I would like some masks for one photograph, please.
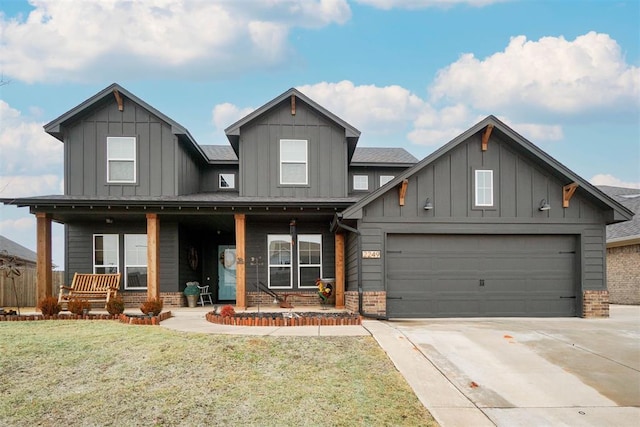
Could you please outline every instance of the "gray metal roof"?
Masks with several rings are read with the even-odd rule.
[[[372,147],[356,147],[351,164],[391,164],[414,164],[418,162],[418,159],[412,155],[403,148],[393,147],[394,148]]]
[[[607,237],[607,242],[611,242],[634,239],[640,238],[640,189],[636,189],[610,186],[598,186],[598,188],[610,197],[618,202],[636,214],[632,219],[624,222],[609,225],[606,227]]]
[[[37,261],[37,254],[33,251],[5,237],[0,234],[0,256],[4,256],[5,254],[10,257],[16,257],[18,260],[23,261],[34,263]]]

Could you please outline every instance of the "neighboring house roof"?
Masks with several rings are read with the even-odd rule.
[[[416,158],[403,148],[356,147],[351,164],[353,166],[370,166],[374,165],[406,167],[417,163],[418,159]],[[207,157],[213,162],[237,162],[238,158],[232,147],[228,145],[202,145],[201,147]]]
[[[398,185],[404,180],[412,176],[451,150],[488,126],[493,125],[493,132],[499,132],[542,163],[553,169],[569,182],[575,182],[579,184],[579,191],[584,191],[604,205],[612,209],[613,216],[606,220],[608,224],[629,220],[633,217],[633,212],[628,209],[620,203],[614,200],[566,167],[519,134],[494,116],[490,115],[437,150],[412,167],[406,170],[384,186],[365,196],[353,205],[342,212],[342,218],[347,219],[362,219],[362,209],[370,203],[387,192],[391,188]]]
[[[357,143],[361,133],[360,131],[339,117],[329,111],[305,95],[295,88],[291,88],[226,128],[225,132],[235,152],[239,153],[239,146],[240,128],[249,123],[258,117],[276,107],[282,102],[289,99],[294,96],[304,102],[331,121],[345,129],[345,134],[348,144],[348,155],[349,161],[352,157]]]
[[[614,200],[615,200],[630,210],[635,214],[633,218],[627,221],[615,224],[608,225],[606,228],[608,245],[617,246],[621,244],[635,244],[640,243],[640,189],[608,186],[598,186],[598,188]]]
[[[0,234],[0,256],[14,257],[18,260],[22,262],[32,263],[36,263],[37,259],[37,254],[33,251],[5,237]]]
[[[66,124],[76,120],[86,113],[87,109],[101,102],[107,97],[114,97],[117,92],[121,96],[128,98],[171,126],[172,133],[187,140],[195,151],[199,153],[203,160],[208,159],[202,150],[188,130],[183,126],[122,87],[115,82],[90,98],[43,126],[45,131],[59,140],[64,142],[62,127]]]

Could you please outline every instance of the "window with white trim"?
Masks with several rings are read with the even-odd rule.
[[[322,235],[318,234],[317,235],[301,234],[298,237],[298,286],[301,288],[315,288],[315,283],[318,278],[322,278]]]
[[[379,186],[381,187],[395,178],[395,176],[389,175],[381,175],[379,178]]]
[[[369,179],[368,175],[353,175],[353,190],[360,191],[365,191],[369,189],[368,179]]]
[[[308,185],[308,157],[307,150],[308,140],[282,139],[280,141],[280,184],[285,185]]]
[[[268,288],[292,288],[292,242],[291,235],[268,235]]]
[[[219,189],[235,189],[235,174],[231,173],[220,173],[219,176]]]
[[[124,260],[125,266],[124,270],[125,282],[125,289],[147,289],[147,234],[126,234],[124,237],[124,245],[125,255]]]
[[[119,236],[116,234],[95,234],[93,237],[93,272],[98,274],[117,273],[119,272]]]
[[[475,206],[493,206],[493,170],[475,170]]]
[[[107,137],[107,183],[136,183],[136,137]]]

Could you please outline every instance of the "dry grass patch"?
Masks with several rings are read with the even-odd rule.
[[[179,333],[156,327],[131,326],[109,321],[47,321],[43,322],[8,322],[0,325],[0,419],[7,425],[98,425],[102,426],[169,425],[344,426],[433,426],[437,425],[383,352],[371,337],[245,337]]]

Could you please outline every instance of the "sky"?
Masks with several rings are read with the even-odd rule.
[[[352,0],[128,0],[0,0],[0,199],[63,193],[63,144],[43,131],[42,127],[115,81],[189,130],[199,144],[228,144],[223,129],[293,86],[363,132],[358,146],[403,147],[420,160],[491,113],[577,174],[594,184],[640,188],[640,1],[601,0]],[[0,233],[34,251],[36,244],[35,218],[27,209],[0,205]],[[53,262],[63,269],[63,227],[53,224]]]

